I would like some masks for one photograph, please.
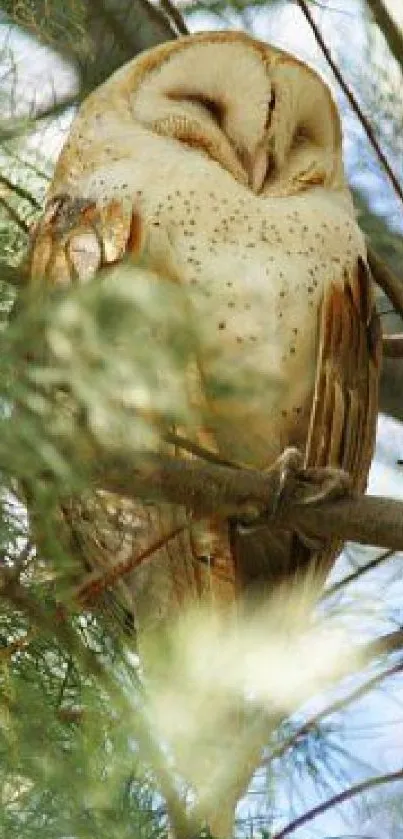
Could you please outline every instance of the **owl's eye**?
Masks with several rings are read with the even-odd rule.
[[[200,93],[191,93],[193,92],[179,94],[171,91],[169,98],[198,105],[203,108],[220,128],[222,127],[225,114],[225,107],[223,103]]]
[[[268,104],[268,109],[266,119],[265,129],[267,130],[270,127],[273,113],[276,105],[276,92],[274,86],[272,89],[271,96],[270,100]]]
[[[208,112],[215,122],[221,127],[223,122],[224,116],[224,108],[223,104],[215,100],[209,98],[198,94],[191,97],[187,97],[189,101],[191,101],[203,107],[204,110]]]

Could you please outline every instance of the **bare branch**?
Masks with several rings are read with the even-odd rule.
[[[0,195],[0,205],[4,208],[11,219],[20,229],[25,234],[29,234],[30,230],[29,226],[27,223],[7,201],[4,197]]]
[[[283,839],[307,823],[328,810],[343,803],[351,798],[371,789],[403,779],[403,769],[397,771],[375,776],[350,787],[319,805],[307,811],[301,816],[291,822],[281,831],[273,835],[272,839]]]
[[[18,185],[13,183],[6,175],[0,173],[0,184],[3,184],[8,189],[13,192],[17,195],[22,199],[29,202],[34,208],[40,210],[42,206],[29,191]]]
[[[294,747],[300,740],[308,735],[319,725],[330,716],[343,710],[354,702],[359,700],[370,692],[382,682],[386,679],[403,672],[403,661],[379,673],[369,679],[347,695],[333,702],[316,714],[311,717],[292,734],[270,752],[263,763],[263,765],[269,764],[272,760],[281,758],[289,749]]]
[[[112,568],[101,574],[95,572],[87,576],[75,593],[75,597],[81,605],[89,605],[95,601],[104,591],[114,585],[116,581],[129,573],[152,556],[162,547],[168,543],[184,530],[187,525],[182,525],[177,527],[159,539],[154,542],[137,556],[131,556],[127,559],[115,564]]]
[[[399,315],[403,318],[403,280],[397,277],[387,265],[383,261],[373,248],[370,245],[367,250],[368,259],[368,263],[375,281],[385,293],[391,302],[394,308]]]
[[[327,589],[324,593],[321,599],[322,601],[331,597],[336,593],[349,584],[355,581],[365,574],[382,564],[394,555],[394,551],[388,550],[364,565],[360,567]]]
[[[79,61],[82,71],[85,85],[91,89],[102,82],[116,69],[124,63],[132,59],[141,51],[177,37],[179,30],[177,24],[180,12],[174,17],[171,7],[160,8],[147,0],[90,0],[87,4],[86,29],[92,43],[90,60],[84,55]]]
[[[396,630],[367,643],[368,644],[362,646],[362,656],[368,663],[376,659],[386,655],[401,651],[403,647],[403,629],[400,628]]]
[[[180,35],[188,35],[189,31],[184,20],[183,16],[179,10],[171,0],[160,0],[160,5],[163,10],[168,17],[168,19],[172,19],[173,22],[177,30]]]
[[[306,0],[296,0],[302,12],[310,25],[316,40],[335,76],[350,104],[357,116],[365,132],[370,143],[388,176],[399,199],[403,204],[403,189],[399,182],[376,137],[373,129],[368,119],[362,110],[357,100],[352,91],[346,82],[341,72],[333,58],[313,17],[308,7]]]
[[[393,19],[382,0],[366,0],[376,23],[380,29],[386,41],[391,52],[403,71],[403,36],[402,31]]]
[[[169,432],[164,435],[165,441],[205,461],[225,466],[236,469],[238,469],[239,465],[232,461],[222,458],[218,455],[202,446],[201,445],[173,432]]]
[[[79,105],[79,98],[76,92],[72,95],[67,95],[51,103],[48,102],[34,108],[32,112],[23,117],[13,117],[5,119],[0,119],[0,142],[7,141],[30,132],[36,129],[38,121],[48,119],[57,118],[69,108]]]
[[[184,506],[198,516],[214,513],[225,518],[232,516],[241,518],[254,507],[257,517],[262,513],[270,527],[298,529],[326,541],[332,538],[345,541],[355,541],[401,551],[403,546],[403,502],[381,497],[352,497],[317,503],[306,502],[315,490],[314,484],[296,480],[295,486],[280,505],[273,517],[270,512],[278,495],[278,474],[276,469],[262,473],[253,469],[236,469],[163,455],[137,456],[126,452],[120,456],[97,452],[98,467],[93,479],[97,486],[130,497],[162,498]]]

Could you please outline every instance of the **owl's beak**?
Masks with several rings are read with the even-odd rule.
[[[248,167],[249,179],[249,187],[258,195],[261,191],[266,177],[268,166],[268,155],[267,142],[261,142],[258,146],[254,154],[250,159],[250,166]]]

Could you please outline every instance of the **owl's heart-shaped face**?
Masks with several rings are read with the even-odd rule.
[[[336,108],[326,85],[314,71],[293,57],[240,33],[208,33],[180,39],[144,53],[120,70],[85,102],[57,167],[54,188],[67,178],[71,183],[91,169],[91,158],[114,162],[123,155],[129,156],[134,127],[143,128],[148,135],[168,138],[215,161],[237,180],[257,193],[288,194],[318,183],[337,189],[343,183],[340,124]],[[81,151],[77,157],[77,140]]]
[[[340,148],[340,135],[337,114],[328,90],[318,76],[296,60],[274,49],[235,33],[224,33],[220,36],[211,33],[181,42],[181,46],[162,56],[159,64],[149,68],[132,97],[135,118],[164,136],[169,136],[189,145],[203,149],[239,180],[258,193],[270,189],[279,177],[284,181],[285,171],[294,179],[307,173],[312,165],[322,162],[322,182],[334,176]]]

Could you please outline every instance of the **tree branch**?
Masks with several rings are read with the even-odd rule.
[[[187,27],[184,19],[181,13],[174,3],[170,0],[159,0],[162,10],[173,23],[176,28],[179,35],[188,35],[189,31]]]
[[[4,197],[0,195],[0,205],[4,208],[11,219],[20,229],[24,234],[29,234],[30,230],[29,226],[27,223],[7,201]]]
[[[368,246],[367,253],[368,263],[375,281],[388,297],[396,312],[403,318],[403,280],[397,277],[371,246]]]
[[[372,126],[367,118],[333,58],[313,17],[308,7],[306,0],[295,0],[308,22],[313,32],[315,38],[338,82],[360,122],[366,134],[369,141],[389,178],[397,195],[403,204],[403,189],[399,182],[374,133]]]
[[[77,106],[79,103],[79,97],[77,93],[67,95],[52,103],[47,102],[39,105],[32,111],[25,116],[0,119],[0,142],[8,141],[32,131],[36,128],[39,121],[58,117],[65,112],[68,108]]]
[[[393,56],[400,66],[403,73],[403,38],[402,31],[393,19],[382,0],[366,0],[376,23],[380,29],[384,37]]]
[[[277,746],[271,750],[270,754],[264,759],[264,765],[269,764],[272,760],[281,758],[287,751],[298,743],[298,741],[310,734],[318,725],[330,716],[343,710],[354,702],[359,700],[386,679],[403,672],[403,661],[379,673],[369,679],[347,695],[335,701],[319,712],[311,717],[303,724],[296,731]]]
[[[151,544],[137,556],[132,555],[127,559],[115,564],[109,569],[102,573],[94,572],[86,576],[83,583],[75,590],[75,599],[79,602],[81,606],[89,606],[106,590],[113,586],[117,580],[130,573],[137,567],[155,554],[161,547],[165,546],[180,533],[185,530],[186,525],[180,525]]]
[[[94,461],[99,463],[93,478],[95,486],[133,498],[161,498],[184,506],[200,518],[213,513],[224,518],[250,516],[251,506],[258,515],[266,515],[265,521],[273,528],[297,529],[326,541],[333,539],[353,541],[398,550],[403,549],[403,502],[381,497],[352,497],[313,503],[308,500],[320,487],[302,479],[296,480],[293,487],[289,486],[274,516],[270,513],[278,499],[279,481],[276,467],[263,473],[253,469],[237,469],[164,455],[137,456],[128,452],[109,455],[98,452]]]
[[[331,597],[347,585],[355,581],[389,559],[390,557],[394,555],[394,551],[388,550],[364,565],[359,567],[359,568],[336,583],[328,588],[323,594],[321,600],[322,602]]]
[[[172,10],[166,3],[163,9],[146,0],[88,0],[87,9],[86,28],[92,42],[91,60],[79,59],[85,86],[90,89],[104,81],[115,70],[124,63],[132,59],[141,51],[177,37],[179,12],[174,16]]]
[[[386,655],[401,651],[403,647],[403,629],[399,627],[399,629],[373,640],[362,646],[362,655],[364,660],[368,663],[376,659]],[[348,675],[347,670],[345,675]]]
[[[273,835],[271,839],[283,839],[307,823],[328,810],[364,792],[382,785],[403,779],[403,769],[393,772],[387,773],[373,777],[350,787],[319,805],[307,811],[301,816],[291,822],[283,829],[279,832]]]
[[[13,183],[6,175],[0,173],[0,184],[3,184],[8,189],[13,192],[17,195],[22,199],[29,202],[35,209],[42,210],[42,205],[34,197],[29,191],[18,185]]]

